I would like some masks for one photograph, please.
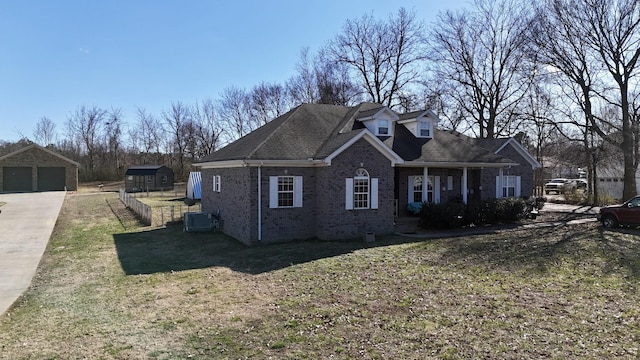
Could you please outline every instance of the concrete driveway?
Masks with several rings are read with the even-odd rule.
[[[51,235],[66,194],[65,192],[42,192],[38,193],[28,193],[0,194],[0,203],[7,203],[0,207],[0,315],[4,313],[29,286]]]

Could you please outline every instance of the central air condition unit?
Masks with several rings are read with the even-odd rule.
[[[183,231],[188,232],[207,231],[218,230],[220,222],[219,218],[210,213],[202,212],[184,212],[184,224]]]

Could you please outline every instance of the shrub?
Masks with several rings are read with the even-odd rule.
[[[466,205],[458,201],[452,201],[440,204],[428,203],[424,203],[420,212],[421,223],[419,224],[424,228],[435,228],[442,229],[455,228],[473,225],[477,226],[504,223],[512,223],[526,218],[534,207],[540,209],[544,204],[543,198],[535,198],[527,200],[520,198],[503,198],[472,202]]]
[[[421,222],[421,226],[425,228],[436,228],[440,229],[457,228],[462,226],[465,213],[465,206],[463,203],[454,201],[440,204],[430,203],[425,203],[422,207],[420,214]]]

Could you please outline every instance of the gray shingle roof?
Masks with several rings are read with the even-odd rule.
[[[199,163],[234,160],[293,160],[324,159],[362,132],[365,126],[356,119],[372,115],[379,111],[382,105],[370,103],[363,103],[353,107],[318,104],[307,104],[301,105],[236,141],[200,160]],[[416,138],[404,125],[395,123],[394,137],[379,138],[405,161],[417,161],[451,163],[494,163],[499,164],[512,163],[511,160],[495,154],[489,149],[476,144],[473,139],[460,134],[453,134],[447,131],[435,130],[433,139]],[[409,118],[425,111],[417,111],[400,117]]]

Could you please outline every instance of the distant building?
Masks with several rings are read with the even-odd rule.
[[[129,167],[125,174],[125,191],[130,192],[153,191],[157,191],[172,190],[174,186],[174,174],[172,169],[162,165],[140,165]]]
[[[0,157],[0,192],[20,192],[43,191],[76,191],[78,187],[78,171],[80,164],[53,151],[35,144],[31,144],[23,148]]]

